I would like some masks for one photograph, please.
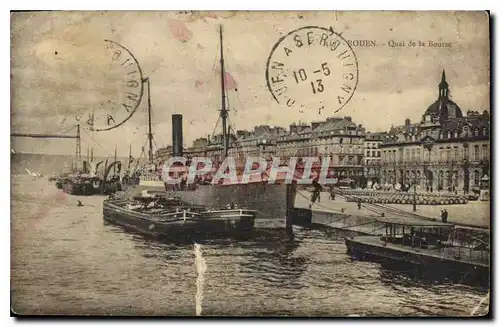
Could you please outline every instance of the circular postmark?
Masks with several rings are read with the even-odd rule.
[[[99,93],[95,100],[100,104],[87,115],[89,116],[82,119],[89,125],[91,130],[98,131],[107,131],[118,127],[122,125],[130,119],[136,111],[141,101],[144,91],[143,79],[141,67],[133,54],[124,46],[116,42],[109,40],[105,40],[105,52],[103,56],[98,58],[102,74],[94,82]]]
[[[356,89],[358,81],[358,63],[354,52],[346,40],[331,28],[312,26],[307,26],[295,30],[282,37],[273,47],[269,56],[266,67],[266,74],[267,86],[273,97],[279,103],[285,104],[289,108],[294,108],[301,112],[308,110],[314,110],[320,112],[325,109],[337,112],[343,108],[352,97]]]

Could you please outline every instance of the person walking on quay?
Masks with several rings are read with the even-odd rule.
[[[335,200],[335,193],[333,187],[330,187],[329,194],[329,200]]]
[[[361,199],[358,199],[358,210],[361,209]]]
[[[448,214],[446,210],[447,209],[443,209],[442,211],[441,209],[441,218],[443,223],[446,223],[447,222]]]

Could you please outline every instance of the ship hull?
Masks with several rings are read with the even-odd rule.
[[[256,218],[275,219],[280,219],[284,220],[287,215],[287,206],[292,206],[287,200],[287,185],[283,184],[252,183],[246,184],[216,185],[197,185],[194,189],[182,191],[176,190],[169,190],[167,191],[170,196],[180,197],[184,202],[196,205],[204,205],[208,208],[221,208],[232,204],[240,208],[248,208],[256,211]],[[136,189],[137,193],[143,190],[165,192],[165,185],[161,182],[142,182]],[[290,194],[291,198],[295,199],[295,194]]]
[[[475,262],[455,260],[441,256],[428,254],[423,250],[415,251],[404,248],[399,249],[387,246],[375,244],[370,241],[364,241],[373,239],[373,236],[359,236],[357,237],[345,238],[345,243],[349,254],[356,258],[369,261],[381,263],[387,265],[396,265],[404,267],[412,267],[431,272],[444,274],[449,277],[456,277],[463,278],[463,276],[467,276],[472,279],[483,283],[488,281],[489,273],[489,265],[485,264],[480,264]]]
[[[83,183],[67,182],[62,184],[62,189],[65,193],[73,195],[79,195],[84,196],[95,195],[100,193],[100,188],[96,188],[92,183]]]
[[[230,210],[218,210],[202,212],[203,217],[207,219],[215,221],[219,221],[223,223],[228,227],[225,228],[233,229],[236,231],[247,232],[251,232],[254,226],[255,222],[256,210],[238,209],[232,209]]]

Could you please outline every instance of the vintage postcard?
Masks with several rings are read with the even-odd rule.
[[[165,11],[42,11],[11,13],[11,307],[13,315],[214,316],[405,317],[485,317],[490,312],[491,201],[490,18],[488,12],[444,11],[193,12]]]

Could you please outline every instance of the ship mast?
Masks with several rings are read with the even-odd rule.
[[[225,88],[225,72],[224,68],[223,47],[223,43],[222,24],[220,27],[220,49],[221,57],[220,61],[221,67],[221,104],[222,104],[220,112],[220,118],[222,119],[223,147],[223,159],[227,158],[228,152],[228,144],[229,136],[227,132],[227,123],[228,111],[226,107]]]
[[[78,162],[81,161],[81,141],[80,128],[80,124],[77,124],[76,146],[75,153],[75,163],[74,170],[77,171],[78,169]]]
[[[115,144],[114,158],[114,162],[118,161],[117,160],[117,147]],[[116,165],[114,165],[113,168],[113,174],[116,175]]]
[[[153,161],[153,135],[152,130],[151,111],[151,107],[150,86],[150,80],[148,76],[144,81],[147,83],[148,103],[148,129],[149,149],[148,156],[150,165]]]
[[[129,146],[129,152],[128,161],[128,165],[127,169],[130,170],[131,156],[132,158],[131,151],[131,143]]]

